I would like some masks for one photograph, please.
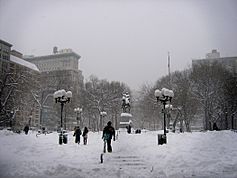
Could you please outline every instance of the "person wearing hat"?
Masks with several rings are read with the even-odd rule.
[[[108,152],[112,152],[112,148],[111,143],[112,137],[115,142],[115,130],[112,126],[112,122],[110,121],[106,124],[108,125],[104,127],[103,132],[102,139],[104,139],[104,142],[107,143],[107,150]],[[104,147],[104,151],[105,153],[105,149]]]

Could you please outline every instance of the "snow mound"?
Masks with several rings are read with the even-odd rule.
[[[121,113],[121,117],[131,117],[133,116],[129,113]]]

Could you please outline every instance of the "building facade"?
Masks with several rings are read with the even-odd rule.
[[[11,44],[0,39],[0,72],[3,72],[3,68],[4,70],[7,66],[6,67],[6,62],[10,60],[10,55],[12,44]]]
[[[77,107],[81,104],[79,100],[83,86],[83,80],[84,80],[81,69],[79,71],[79,62],[80,56],[74,52],[70,49],[65,49],[58,51],[56,46],[55,48],[54,46],[53,53],[54,54],[34,57],[34,56],[23,57],[28,61],[34,63],[38,67],[41,72],[41,92],[40,97],[41,107],[41,126],[47,128],[51,130],[55,130],[59,127],[60,123],[59,124],[60,118],[60,106],[54,103],[53,94],[56,90],[63,89],[72,91],[73,95],[72,101],[64,106],[64,123],[67,129],[73,129],[75,121],[76,121],[75,114],[73,111],[73,107]]]
[[[37,95],[37,84],[39,81],[40,72],[36,66],[36,65],[24,60],[21,58],[22,54],[15,50],[11,50],[12,45],[0,39],[0,44],[2,51],[0,62],[1,88],[1,95],[0,102],[1,100],[0,109],[0,117],[2,126],[10,126],[16,128],[14,129],[21,130],[27,123],[32,127],[38,127],[40,119],[40,107],[36,97]]]
[[[33,63],[38,67],[41,72],[47,72],[65,70],[71,70],[78,71],[79,69],[79,62],[80,56],[74,52],[70,49],[63,49],[63,50],[55,52],[54,54],[50,55],[34,57],[35,56],[24,56],[25,59],[32,62]]]
[[[0,39],[0,59],[6,60],[10,60],[10,55],[12,44],[9,43]]]
[[[206,58],[204,59],[196,59],[192,60],[192,66],[200,64],[211,63],[217,62],[224,66],[227,69],[231,72],[233,73],[237,73],[237,56],[229,57],[221,57],[219,52],[216,50],[212,50],[212,52],[207,54],[206,53]]]

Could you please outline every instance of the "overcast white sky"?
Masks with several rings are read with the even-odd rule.
[[[180,70],[187,68],[193,58],[204,58],[206,53],[210,52],[213,48],[221,52],[221,56],[237,56],[237,0],[49,0],[0,0],[0,38],[14,45],[12,47],[26,55],[44,55],[51,54],[54,46],[56,46],[60,49],[65,48],[71,48],[77,53],[82,56],[80,62],[80,68],[83,72],[85,78],[92,74],[104,79],[121,81],[126,83],[133,89],[138,89],[145,82],[152,83],[162,76],[168,74],[167,63],[167,53],[170,52],[171,56],[171,71]]]

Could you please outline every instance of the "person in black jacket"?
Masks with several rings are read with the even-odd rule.
[[[126,127],[127,129],[127,133],[130,134],[131,134],[131,125],[130,124]]]
[[[103,134],[102,139],[104,139],[104,140],[107,144],[107,148],[108,152],[112,152],[112,151],[111,141],[112,137],[115,142],[115,130],[112,126],[112,122],[110,120],[107,124],[107,125],[103,130]],[[105,153],[105,150],[104,151]]]
[[[84,145],[88,144],[87,143],[88,135],[88,130],[86,126],[83,131],[83,135],[82,133]]]
[[[77,126],[74,132],[74,135],[72,136],[75,136],[75,143],[81,144],[80,143],[80,139],[81,131],[79,126]]]
[[[220,129],[218,128],[216,123],[214,123],[213,126],[213,130],[219,131],[218,130]]]
[[[24,131],[27,136],[29,129],[29,125],[27,125],[24,127]]]

